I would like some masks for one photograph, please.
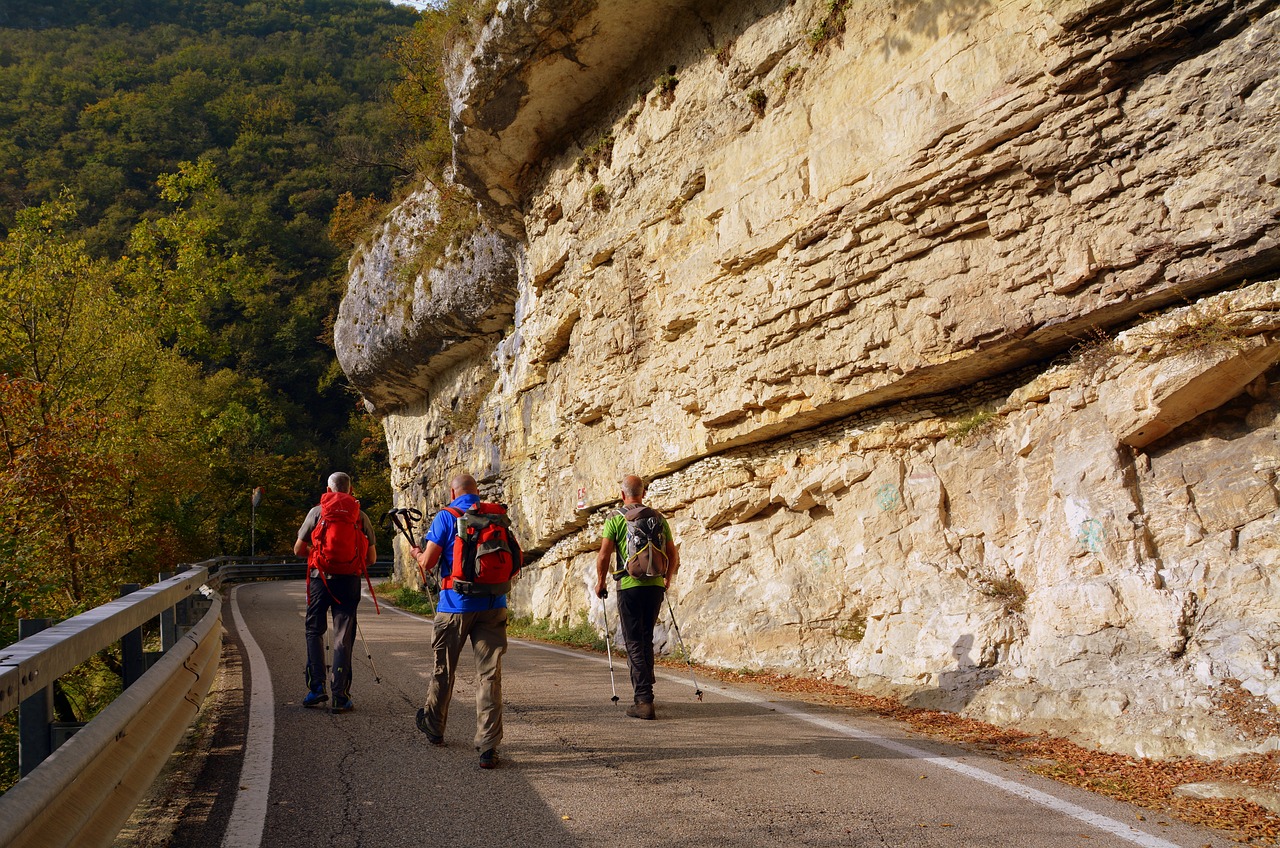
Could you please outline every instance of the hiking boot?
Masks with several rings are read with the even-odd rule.
[[[426,722],[425,708],[419,708],[416,715],[416,726],[427,738],[430,744],[434,746],[444,746],[444,741],[443,736],[434,734],[429,731]]]
[[[627,708],[625,713],[628,717],[632,717],[647,720],[652,720],[656,718],[655,709],[652,702],[638,702]]]
[[[492,769],[497,767],[499,762],[496,750],[491,748],[481,753],[479,763],[480,768],[485,769]]]
[[[350,697],[346,697],[336,696],[330,712],[336,714],[349,712],[354,709],[354,703]]]
[[[328,695],[324,690],[317,691],[309,691],[302,700],[302,706],[308,708],[312,708],[328,701]]]

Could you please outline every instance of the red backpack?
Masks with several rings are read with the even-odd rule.
[[[312,533],[310,564],[324,574],[336,574],[340,575],[361,574],[366,571],[366,561],[369,542],[363,531],[358,501],[349,494],[340,492],[326,492],[321,498],[319,519]]]
[[[441,580],[441,589],[451,589],[468,596],[499,596],[510,591],[512,578],[523,566],[523,554],[511,530],[506,507],[500,504],[479,502],[465,511],[452,507],[444,508],[456,518],[456,530],[451,559],[450,575]]]

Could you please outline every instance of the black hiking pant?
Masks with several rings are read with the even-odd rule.
[[[627,651],[628,665],[636,703],[652,703],[654,699],[653,686],[655,680],[653,635],[666,590],[660,586],[639,586],[618,591],[618,608],[623,636]]]
[[[326,575],[323,581],[318,575],[308,580],[308,600],[305,621],[305,630],[307,654],[306,681],[310,691],[323,691],[325,687],[325,659],[324,636],[328,626],[327,616],[332,611],[334,635],[331,690],[335,704],[349,697],[352,675],[351,666],[357,629],[356,609],[361,598],[361,575]]]

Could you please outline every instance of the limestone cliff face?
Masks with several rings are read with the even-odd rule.
[[[1280,412],[1280,151],[1280,15],[1269,2],[1098,0],[850,0],[842,22],[819,0],[732,2],[507,0],[452,78],[458,178],[480,200],[488,225],[428,274],[404,280],[415,227],[431,229],[430,197],[416,198],[354,264],[337,335],[342,366],[384,417],[401,504],[436,508],[450,472],[470,468],[518,514],[522,535],[538,556],[513,595],[519,614],[604,622],[589,586],[599,529],[627,471],[651,478],[651,502],[670,516],[685,560],[675,592],[684,637],[699,661],[823,675],[1004,723],[1071,733],[1141,755],[1223,754],[1275,745],[1215,716],[1215,698],[1241,685],[1264,713],[1280,704],[1280,587],[1276,586]]]

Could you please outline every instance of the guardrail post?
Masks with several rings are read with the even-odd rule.
[[[169,607],[160,614],[161,653],[168,652],[177,642],[178,638],[176,616],[176,607]],[[174,572],[160,572],[158,578],[161,582],[173,576]]]
[[[122,683],[124,690],[142,677],[146,669],[146,662],[143,650],[143,632],[141,626],[125,634],[120,640],[122,653]],[[120,592],[121,597],[139,590],[141,586],[135,583],[121,585]]]
[[[25,699],[19,704],[19,775],[25,777],[52,753],[50,729],[53,717],[53,702],[52,681],[50,685]],[[19,620],[19,639],[23,639],[45,630],[54,623],[51,619]]]

